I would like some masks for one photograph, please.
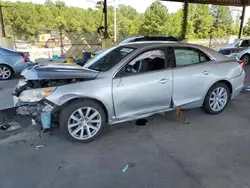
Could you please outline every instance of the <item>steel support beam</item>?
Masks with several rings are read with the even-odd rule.
[[[186,0],[184,1],[183,10],[183,15],[182,30],[182,34],[181,36],[182,40],[185,40],[187,35],[187,31],[188,17],[188,0]]]
[[[243,5],[241,19],[240,28],[238,38],[240,39],[242,37],[243,29],[244,21],[245,17],[245,13],[246,5],[245,0],[241,0],[243,1]]]
[[[103,10],[104,16],[104,38],[108,38],[108,28],[107,13],[107,0],[104,0],[104,6]]]
[[[2,9],[3,11],[1,4],[0,6],[0,21],[1,33],[1,37],[6,37],[5,28],[4,23]]]

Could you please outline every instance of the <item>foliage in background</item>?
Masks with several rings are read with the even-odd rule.
[[[233,32],[234,30],[233,23],[234,23],[231,15],[231,11],[230,11],[229,7],[223,6],[215,6],[214,4],[211,8],[211,13],[214,18],[214,21],[213,26],[211,30],[212,35],[217,37],[221,37],[222,36],[234,34]]]
[[[247,23],[245,27],[244,26],[244,31],[245,35],[250,36],[250,18],[249,18]]]
[[[16,39],[35,40],[39,34],[48,33],[53,29],[57,29],[61,28],[64,32],[70,33],[74,39],[91,36],[97,36],[101,37],[101,35],[97,33],[97,28],[103,24],[103,16],[101,8],[91,9],[84,9],[76,7],[69,7],[62,1],[53,2],[52,0],[46,0],[45,5],[30,3],[18,2],[1,2],[1,4],[13,6],[3,10],[7,34],[12,35],[14,34]],[[143,14],[138,13],[133,7],[124,5],[119,5],[117,9],[117,36],[121,39],[132,36],[145,35],[171,35],[177,37],[181,36],[183,13],[181,9],[176,12],[170,14],[165,6],[159,1],[154,1]],[[198,38],[204,38],[229,35],[238,33],[239,23],[239,16],[234,24],[229,7],[221,6],[212,6],[197,4],[190,4],[189,6],[187,36],[189,39]],[[109,35],[113,39],[114,31],[113,27],[114,15],[113,7],[108,7],[108,15]],[[246,34],[250,34],[250,19],[244,30]]]

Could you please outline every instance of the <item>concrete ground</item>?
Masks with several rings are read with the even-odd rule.
[[[243,92],[239,97],[231,102],[223,113],[216,115],[210,115],[203,113],[199,108],[183,112],[183,117],[189,120],[191,124],[182,124],[173,120],[173,111],[164,116],[158,115],[151,118],[146,126],[136,126],[132,123],[126,123],[107,127],[103,134],[96,141],[86,144],[72,143],[65,139],[58,130],[42,134],[41,139],[33,126],[26,126],[23,131],[4,139],[0,140],[0,150],[1,156],[0,167],[0,188],[18,188],[22,187],[31,188],[54,188],[59,187],[63,188],[74,187],[97,188],[130,188],[150,187],[189,188],[250,188],[250,151],[249,147],[250,139],[250,118],[249,114],[250,100],[250,92]],[[250,65],[246,69],[247,74],[246,85],[250,85]],[[121,171],[128,163],[130,166],[125,173]],[[38,145],[44,145],[38,150],[34,149]]]
[[[14,77],[12,79],[8,80],[1,80],[0,83],[0,110],[8,108],[13,107],[14,103],[13,102],[13,96],[11,95],[13,91],[15,86],[17,85],[18,81],[21,77],[20,75],[14,75]]]

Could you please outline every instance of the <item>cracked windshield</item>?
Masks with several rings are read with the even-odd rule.
[[[1,156],[0,169],[0,188],[79,188],[148,188],[250,188],[250,153],[249,149],[250,137],[250,114],[250,0],[235,1],[229,0],[178,0],[81,0],[1,0],[0,5],[0,149]]]

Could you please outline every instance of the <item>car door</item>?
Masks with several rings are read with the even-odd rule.
[[[194,48],[184,47],[175,47],[169,49],[170,53],[173,53],[174,60],[173,63],[173,99],[174,105],[178,106],[182,106],[187,105],[191,108],[194,107],[198,107],[202,104],[204,96],[209,86],[210,86],[213,74],[213,70],[215,66],[215,61],[213,61],[203,52],[199,50]]]
[[[130,116],[153,112],[156,111],[169,108],[171,103],[172,91],[172,71],[167,65],[165,49],[163,48],[156,48],[147,50],[137,55],[130,61],[126,63],[116,75],[113,79],[113,99],[116,118],[124,118]]]

